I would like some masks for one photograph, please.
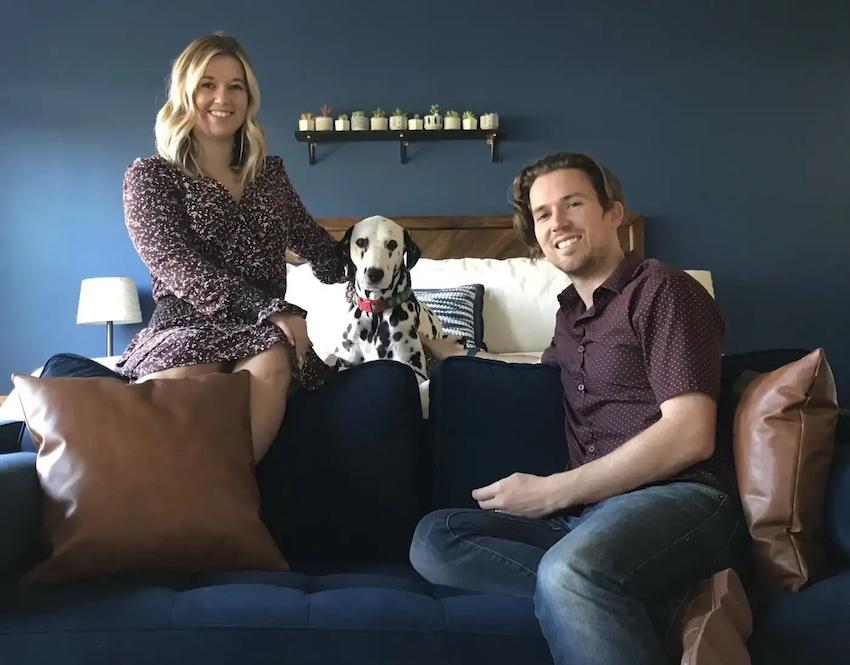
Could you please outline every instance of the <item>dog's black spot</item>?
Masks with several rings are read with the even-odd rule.
[[[393,335],[393,339],[394,341],[398,341],[402,339],[403,335],[403,333],[399,331],[396,331]]]
[[[409,335],[411,338],[415,338],[417,337],[417,333],[415,328],[411,328],[409,331]]]
[[[387,352],[387,359],[392,359],[393,357],[393,351],[391,350]]]
[[[344,335],[350,332],[352,325],[353,324],[349,323],[344,333]]]
[[[367,341],[372,344],[377,335],[380,321],[377,317],[373,317],[371,321],[371,326],[368,332]]]
[[[409,315],[404,310],[401,305],[396,305],[398,306],[394,307],[390,315],[390,324],[394,327],[396,327],[400,321],[403,321],[407,319]]]
[[[354,313],[355,318],[358,319],[361,317],[362,312],[363,311],[358,308],[357,308]]]
[[[390,330],[388,322],[384,320],[379,324],[377,332],[377,336],[379,340],[379,344],[384,347],[388,347],[390,342]]]
[[[437,335],[437,331],[436,327],[432,321],[432,337],[436,339]]]
[[[421,369],[422,368],[421,357],[421,352],[417,352],[412,355],[410,360],[411,364]]]
[[[351,349],[352,343],[349,339],[345,339],[342,343],[343,348],[347,350]]]
[[[367,329],[364,328],[360,330],[360,339],[362,340],[366,340],[367,338],[368,333]]]
[[[407,307],[411,312],[414,311],[414,305],[412,302],[408,302],[407,305]]]
[[[377,351],[379,358],[385,358],[387,351],[386,353],[386,348],[382,345],[378,345],[377,347]]]

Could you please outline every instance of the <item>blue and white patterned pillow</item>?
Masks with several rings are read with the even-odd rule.
[[[420,303],[424,304],[436,315],[440,318],[445,333],[463,338],[467,348],[477,348],[486,349],[484,343],[483,312],[484,286],[480,284],[470,284],[461,286],[436,289],[414,289],[415,294]]]

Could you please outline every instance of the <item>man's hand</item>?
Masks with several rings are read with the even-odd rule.
[[[485,487],[473,490],[472,496],[483,510],[494,510],[534,518],[544,517],[558,511],[556,476],[543,477],[524,473],[515,473]]]
[[[430,352],[433,357],[439,361],[451,356],[460,356],[465,355],[466,350],[459,337],[453,336],[448,336],[437,339],[429,339],[424,336],[420,338],[423,344]]]
[[[306,322],[304,318],[296,314],[288,313],[277,313],[268,318],[274,324],[285,334],[286,338],[295,351],[296,362],[299,368],[303,367],[307,351],[312,347],[312,343],[309,338],[307,332]]]

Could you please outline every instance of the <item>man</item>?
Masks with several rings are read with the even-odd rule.
[[[663,633],[690,585],[736,563],[746,540],[729,451],[715,450],[715,427],[724,323],[713,300],[703,287],[681,270],[622,251],[616,232],[624,216],[622,187],[612,173],[585,155],[560,153],[542,159],[521,172],[513,183],[514,226],[534,255],[541,256],[571,277],[572,285],[560,294],[554,337],[541,362],[561,369],[570,469],[545,477],[517,473],[471,492],[483,510],[439,510],[423,518],[414,535],[410,556],[414,567],[430,582],[489,592],[533,598],[537,616],[556,663],[606,665],[664,663]],[[454,344],[435,342],[431,348],[437,358],[465,353]],[[509,360],[532,363],[532,358],[519,355]]]

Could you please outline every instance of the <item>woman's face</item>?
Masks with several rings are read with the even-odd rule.
[[[231,139],[243,124],[246,118],[248,103],[247,83],[243,66],[237,58],[229,55],[218,55],[211,58],[194,92],[194,101],[197,111],[195,131],[211,139]]]

